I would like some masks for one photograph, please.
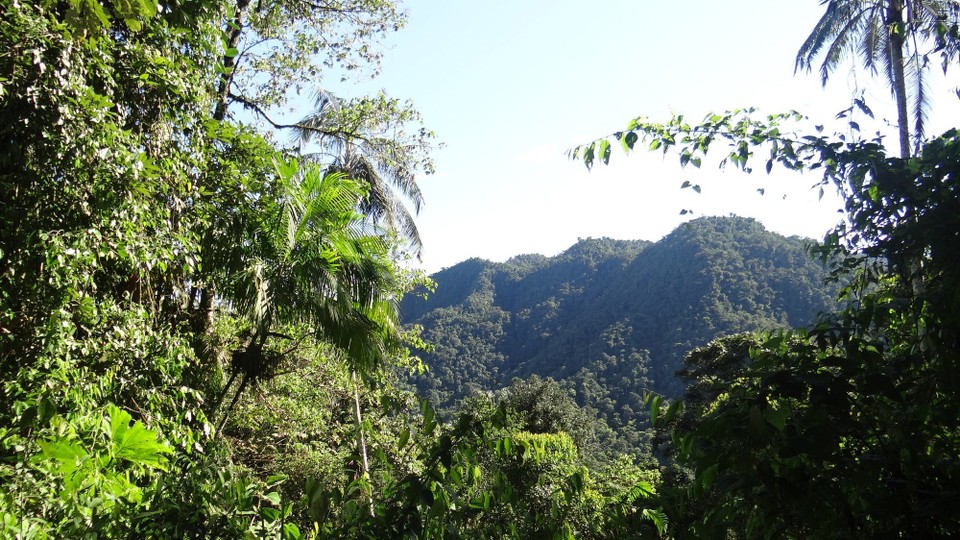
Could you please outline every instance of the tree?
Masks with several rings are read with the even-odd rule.
[[[233,119],[230,103],[268,107],[278,102],[291,77],[320,70],[312,50],[327,50],[330,64],[358,65],[377,56],[366,39],[400,24],[393,2],[262,3],[210,1],[160,8],[145,2],[5,2],[0,29],[0,272],[0,506],[0,529],[19,537],[301,537],[271,481],[263,481],[231,464],[231,449],[210,424],[211,398],[222,392],[219,347],[236,352],[236,369],[248,384],[272,375],[278,357],[302,340],[325,340],[344,351],[359,374],[372,373],[399,340],[393,305],[402,287],[389,234],[356,213],[366,192],[363,184],[309,167],[297,168],[271,137]],[[296,40],[286,38],[284,25],[295,29]]]
[[[365,69],[377,71],[380,54],[375,45],[377,40],[403,26],[406,17],[395,2],[360,0],[309,2],[290,0],[252,3],[248,0],[239,0],[232,10],[232,18],[223,32],[227,37],[217,89],[218,99],[213,118],[221,120],[227,117],[230,105],[237,104],[250,111],[273,128],[293,130],[300,144],[317,139],[321,151],[305,154],[311,160],[369,184],[368,196],[359,209],[372,221],[383,223],[399,232],[418,256],[422,247],[414,220],[390,185],[413,203],[415,212],[419,212],[423,197],[414,179],[418,171],[433,172],[433,164],[429,156],[433,133],[419,126],[414,134],[405,133],[409,124],[420,124],[420,116],[410,102],[402,103],[383,94],[341,103],[330,92],[319,90],[322,73],[315,59],[320,56],[324,67],[351,71]],[[287,123],[275,120],[271,113],[291,98],[291,86],[299,94],[308,82],[317,90],[316,109],[299,122]]]
[[[372,372],[400,341],[394,296],[397,292],[387,244],[382,237],[367,234],[357,225],[363,218],[354,210],[365,193],[363,186],[336,173],[323,174],[314,166],[299,172],[293,161],[277,165],[277,198],[268,201],[252,218],[249,235],[233,248],[246,252],[236,259],[233,267],[227,267],[221,290],[224,298],[238,312],[250,318],[252,328],[244,348],[233,352],[233,375],[242,375],[237,395],[249,384],[268,378],[278,365],[278,359],[265,354],[265,344],[270,337],[286,337],[275,330],[281,325],[304,324],[315,339],[330,342],[347,352],[355,368],[365,373]]]
[[[359,208],[360,212],[373,222],[382,224],[399,234],[418,257],[422,249],[422,243],[414,218],[404,203],[405,198],[413,205],[414,214],[418,214],[423,203],[423,197],[415,178],[417,170],[433,173],[433,165],[427,154],[433,134],[422,127],[414,134],[405,133],[407,124],[419,123],[420,117],[409,102],[402,103],[381,93],[373,97],[341,101],[329,92],[318,91],[314,111],[292,127],[302,147],[316,141],[320,151],[304,153],[307,160],[325,165],[330,172],[340,172],[367,185],[368,193]]]
[[[262,114],[284,103],[291,97],[290,89],[298,91],[316,86],[326,70],[340,70],[340,74],[366,69],[376,72],[381,54],[377,46],[377,41],[389,33],[400,29],[405,23],[405,15],[396,2],[375,0],[325,0],[314,2],[295,0],[276,0],[257,2],[238,0],[223,5],[228,17],[223,29],[222,69],[218,70],[216,117],[225,119],[230,105],[236,103]]]
[[[949,536],[960,531],[960,517],[946,499],[960,490],[958,413],[960,350],[957,259],[960,201],[960,137],[955,129],[927,142],[919,155],[908,159],[888,157],[879,140],[866,142],[791,133],[784,127],[794,115],[775,115],[759,121],[742,111],[724,115],[709,115],[701,125],[688,125],[680,117],[660,125],[639,120],[617,138],[629,149],[643,136],[652,139],[651,148],[678,148],[683,163],[698,158],[717,140],[732,148],[725,161],[747,171],[757,150],[769,150],[768,171],[776,162],[794,170],[822,170],[824,186],[835,186],[845,198],[846,220],[828,235],[820,251],[838,278],[847,283],[841,296],[851,302],[840,314],[822,317],[812,328],[764,336],[750,351],[749,360],[734,348],[700,352],[691,373],[698,384],[691,387],[694,421],[676,426],[670,435],[680,463],[690,468],[692,479],[679,504],[666,507],[680,523],[690,523],[693,534],[721,538],[740,533],[747,537]],[[658,399],[651,413],[665,424],[678,418],[674,406],[662,415]],[[716,376],[716,386],[704,388],[702,376]],[[580,150],[593,158],[599,145]],[[700,511],[691,517],[684,508]]]
[[[864,67],[873,74],[882,69],[889,82],[896,103],[901,157],[909,157],[914,143],[917,147],[925,136],[923,127],[928,99],[924,74],[928,61],[928,53],[921,51],[919,45],[929,36],[936,34],[942,36],[946,35],[941,29],[956,25],[960,4],[952,0],[824,0],[820,4],[828,4],[825,12],[799,50],[796,60],[796,69],[812,69],[815,59],[822,55],[823,59],[819,71],[824,85],[832,72],[849,52],[858,56]],[[909,103],[911,92],[913,100],[914,139],[911,145]],[[908,78],[913,89],[908,91]]]
[[[581,465],[576,444],[567,433],[532,433],[523,428],[523,419],[505,401],[498,404],[488,395],[479,394],[465,401],[465,406],[450,425],[437,426],[434,410],[424,403],[422,424],[416,427],[423,444],[417,448],[419,468],[402,476],[384,490],[385,503],[376,514],[376,519],[358,523],[356,529],[337,531],[336,537],[382,538],[414,534],[419,538],[624,538],[633,527],[651,536],[665,527],[665,518],[649,506],[659,474],[656,470],[636,465],[628,458],[621,459],[595,474]]]
[[[220,453],[221,447],[209,437],[189,334],[180,326],[185,284],[196,273],[201,216],[180,211],[187,201],[203,199],[196,180],[208,164],[201,158],[215,152],[204,126],[211,104],[208,74],[214,72],[217,5],[201,1],[159,13],[151,3],[107,3],[5,2],[0,34],[3,91],[0,95],[0,291],[0,381],[5,406],[0,411],[0,517],[5,535],[28,537],[178,537],[188,534],[243,535],[260,506],[252,501],[263,485],[240,478]],[[195,494],[211,495],[200,503]]]
[[[373,161],[358,162],[359,153],[309,156],[310,160],[322,163],[332,172],[346,172],[369,184],[368,194],[358,205],[358,211],[369,216],[370,223],[391,227],[407,239],[418,256],[421,247],[415,223],[403,205],[380,180],[383,172],[418,207],[423,202],[413,177],[420,169],[432,173],[433,167],[429,154],[432,132],[422,128],[413,136],[402,131],[411,123],[419,123],[420,117],[412,106],[380,96],[343,109],[348,114],[322,115],[326,122],[288,123],[275,120],[272,112],[286,103],[292,96],[291,88],[299,93],[307,86],[318,87],[325,68],[346,72],[365,69],[377,72],[380,53],[376,46],[379,39],[404,25],[405,15],[395,2],[359,0],[308,2],[285,0],[252,3],[248,0],[239,0],[229,5],[219,65],[216,69],[216,86],[212,117],[217,122],[239,118],[235,105],[254,114],[254,126],[264,121],[274,130],[292,130],[301,135],[306,132],[332,146],[375,148],[376,152],[363,154]],[[197,334],[204,337],[198,344],[202,354],[210,360],[209,338],[213,325],[218,284],[201,274],[192,284],[195,301],[190,302]]]

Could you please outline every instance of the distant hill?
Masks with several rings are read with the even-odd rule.
[[[581,405],[592,408],[616,430],[636,425],[644,388],[675,397],[684,391],[674,374],[686,353],[718,336],[739,332],[810,324],[818,312],[833,310],[836,288],[824,284],[825,270],[805,253],[808,240],[771,233],[753,218],[713,217],[689,221],[658,242],[584,239],[557,256],[522,255],[500,264],[473,258],[434,274],[438,290],[426,300],[409,295],[400,308],[405,323],[424,325],[424,337],[436,347],[424,358],[431,371],[412,382],[424,396],[445,407],[478,390],[493,390],[509,384],[512,378],[536,374],[562,381]]]

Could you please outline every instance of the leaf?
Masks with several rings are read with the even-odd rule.
[[[655,428],[659,417],[660,407],[662,398],[658,395],[654,395],[651,401],[650,409],[651,423]]]
[[[672,421],[675,417],[678,412],[682,411],[683,406],[683,402],[679,399],[671,403],[667,410],[666,415],[665,413],[664,421],[668,423]]]
[[[43,456],[49,459],[55,459],[61,463],[59,469],[60,473],[69,474],[76,470],[82,460],[88,456],[88,453],[78,444],[73,443],[65,439],[60,439],[56,441],[41,441],[38,443],[41,448]]]
[[[590,145],[585,148],[582,158],[589,171],[593,167],[595,154],[595,143],[591,143]]]
[[[584,471],[583,469],[579,470],[568,478],[568,484],[571,489],[574,493],[579,493],[583,491],[585,482]]]
[[[608,165],[611,152],[611,146],[608,140],[604,139],[599,142],[598,152],[600,159],[604,165]]]
[[[163,454],[172,453],[172,449],[167,445],[157,441],[158,436],[157,432],[147,429],[139,420],[130,427],[131,415],[111,404],[108,408],[108,414],[110,421],[110,437],[113,443],[113,455],[118,458],[126,460],[146,467],[166,470],[166,459]]]
[[[642,514],[643,518],[647,519],[653,522],[657,529],[659,534],[663,535],[666,529],[667,523],[667,516],[661,509],[643,509]]]
[[[281,503],[281,497],[279,493],[275,491],[266,494],[262,497],[268,501],[275,506],[279,506]]]
[[[264,507],[260,509],[260,514],[263,519],[268,523],[273,523],[279,520],[280,516],[280,512],[278,509],[270,507]]]
[[[863,99],[858,98],[854,100],[854,104],[865,114],[870,118],[874,118],[874,115],[871,109],[868,107]]]
[[[718,464],[713,464],[705,469],[701,474],[701,484],[704,489],[708,489],[712,485],[716,478],[719,468]]]
[[[302,538],[302,534],[298,527],[293,523],[288,523],[283,524],[282,533],[282,538],[285,540],[299,540]]]
[[[574,540],[576,538],[572,529],[568,523],[564,523],[562,528],[554,533],[551,540]]]
[[[624,496],[624,500],[632,503],[641,498],[647,498],[656,494],[652,484],[646,481],[638,481]]]
[[[94,15],[100,24],[100,26],[105,28],[110,25],[110,20],[99,1],[91,1],[87,2],[83,2],[84,8]]]
[[[474,482],[479,482],[482,477],[482,471],[479,465],[473,465],[471,472],[471,480]]]
[[[427,407],[424,412],[423,429],[424,432],[428,433],[432,432],[436,424],[434,421],[435,416],[435,412],[432,407]]]
[[[764,418],[779,431],[784,431],[786,420],[789,417],[791,410],[788,404],[784,403],[778,406],[777,408],[769,407],[764,411]]]

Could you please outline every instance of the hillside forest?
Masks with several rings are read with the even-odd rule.
[[[671,398],[682,397],[686,384],[675,376],[688,352],[722,335],[809,326],[818,314],[836,311],[838,287],[827,283],[828,270],[807,254],[813,242],[767,232],[760,223],[748,218],[718,217],[692,220],[657,243],[586,238],[555,257],[521,255],[499,264],[473,258],[431,276],[437,290],[425,297],[409,294],[400,307],[405,322],[422,326],[422,336],[433,348],[422,357],[429,370],[407,378],[420,394],[444,411],[455,411],[455,405],[471,395],[509,386],[513,378],[541,377],[555,380],[589,413],[613,430],[608,432],[637,450],[650,450],[645,394],[651,392]],[[603,448],[613,448],[615,441],[606,439]]]
[[[960,56],[960,2],[923,0],[831,0],[796,57],[797,69],[819,68],[824,81],[845,61],[885,74],[898,112],[895,138],[861,136],[853,117],[872,113],[860,96],[853,97],[845,133],[831,134],[795,111],[769,115],[741,109],[690,119],[630,119],[626,128],[570,149],[569,157],[592,169],[646,148],[695,168],[710,157],[743,174],[780,168],[811,176],[844,199],[843,220],[820,241],[776,236],[751,219],[732,216],[695,219],[656,242],[586,238],[557,256],[521,255],[500,264],[474,258],[427,277],[415,263],[423,247],[416,220],[424,198],[416,179],[433,172],[436,139],[412,104],[386,94],[350,95],[315,89],[322,75],[377,71],[384,37],[403,28],[407,13],[391,0],[16,1],[0,0],[0,523],[2,539],[627,538],[941,538],[960,534],[960,133],[927,134],[924,79],[955,68]],[[310,110],[290,111],[295,93],[313,93]]]

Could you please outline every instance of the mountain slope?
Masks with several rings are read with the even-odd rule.
[[[635,423],[644,389],[677,396],[683,391],[673,374],[688,351],[720,335],[754,330],[807,325],[818,312],[832,309],[836,289],[823,285],[824,270],[805,254],[805,240],[769,233],[756,220],[734,217],[712,217],[691,221],[656,243],[602,239],[584,239],[554,258],[528,254],[500,263],[471,259],[435,274],[438,292],[426,300],[409,296],[402,306],[404,322],[424,325],[424,337],[437,348],[424,358],[432,370],[413,382],[423,394],[441,405],[449,405],[476,390],[500,388],[514,377],[535,374],[562,380],[581,404],[593,408],[615,428]]]

